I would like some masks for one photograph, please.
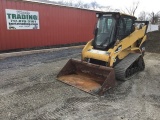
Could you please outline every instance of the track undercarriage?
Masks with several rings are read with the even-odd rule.
[[[116,76],[117,79],[122,80],[127,80],[129,79],[134,75],[140,71],[144,70],[145,66],[145,65],[142,55],[137,53],[135,54],[132,53],[130,54],[119,63],[114,67]]]

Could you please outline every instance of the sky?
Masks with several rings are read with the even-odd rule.
[[[131,6],[132,6],[135,1],[135,3],[139,2],[139,5],[137,10],[136,11],[135,16],[139,17],[138,16],[141,11],[151,12],[149,13],[153,12],[158,13],[156,12],[160,11],[160,0],[80,0],[85,3],[89,3],[93,1],[95,1],[99,4],[105,6],[110,6],[114,9],[118,9],[122,10],[121,9],[125,10],[126,6],[127,8]],[[60,1],[58,0],[52,0],[55,1]],[[69,0],[63,0],[66,1],[71,1]],[[80,1],[78,0],[73,0],[76,1]]]

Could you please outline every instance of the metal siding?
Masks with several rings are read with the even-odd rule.
[[[66,44],[82,42],[86,42],[93,38],[93,29],[96,21],[95,12],[93,11],[84,10],[66,7],[52,5],[48,5],[39,3],[23,2],[18,1],[0,0],[0,50],[6,50],[22,48],[28,48],[44,46],[49,46],[53,45]],[[5,9],[16,9],[21,10],[38,11],[39,13],[40,30],[7,30],[6,22]]]
[[[2,17],[1,16],[3,15],[3,11],[1,10],[3,10],[3,6],[1,0],[0,1],[0,48],[4,47],[2,45],[3,41],[2,40]]]

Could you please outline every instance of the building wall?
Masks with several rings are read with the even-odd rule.
[[[0,0],[0,51],[13,49],[26,48],[30,48],[44,46],[48,46],[73,43],[86,42],[93,38],[93,32],[94,26],[96,22],[95,11],[85,10],[67,7],[52,5],[43,4],[39,3],[28,2],[5,0]],[[38,11],[39,13],[40,30],[7,30],[6,17],[5,13],[5,9],[15,9],[19,10]]]

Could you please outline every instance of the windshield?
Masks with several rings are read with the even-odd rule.
[[[110,16],[108,15],[103,16],[105,15],[101,16],[98,20],[97,26],[97,30],[95,38],[95,41],[96,45],[101,46],[108,46],[110,44],[112,37],[116,21],[115,20],[110,14]]]

